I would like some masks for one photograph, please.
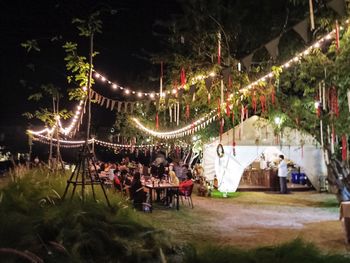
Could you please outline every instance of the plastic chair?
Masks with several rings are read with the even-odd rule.
[[[192,184],[191,186],[187,187],[185,187],[183,192],[179,192],[179,196],[181,197],[181,201],[183,205],[183,198],[188,200],[189,207],[190,205],[192,209],[194,208],[192,199],[191,194],[192,196],[193,187],[194,185]]]

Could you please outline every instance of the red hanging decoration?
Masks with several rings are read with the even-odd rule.
[[[335,30],[336,36],[336,40],[335,38],[336,42],[336,49],[338,53],[339,51],[339,46],[340,48],[339,39],[339,26],[338,21],[336,21]]]
[[[159,127],[159,122],[158,111],[156,114],[156,128],[158,131]]]
[[[222,116],[221,115],[221,106],[220,99],[218,99],[218,117]]]
[[[248,120],[249,116],[248,106],[245,106],[244,111],[246,120],[247,118]]]
[[[181,71],[181,85],[183,88],[186,83],[186,77],[184,68],[182,68]]]
[[[228,77],[228,87],[231,88],[232,86],[232,79],[230,74]]]
[[[230,107],[229,103],[230,105],[229,100],[229,93],[227,93],[226,106],[226,113],[227,117],[230,117],[230,110],[231,112]]]
[[[345,161],[347,160],[347,137],[344,133],[344,135],[342,135],[342,160]]]
[[[220,123],[220,144],[222,140],[223,129],[224,127],[224,120],[225,119],[221,118]]]
[[[188,120],[190,116],[190,107],[188,103],[186,106],[186,115],[185,115]]]
[[[271,93],[271,101],[272,105],[275,105],[275,89],[273,86]]]
[[[339,111],[338,96],[337,91],[335,87],[332,87],[330,91],[330,108],[333,114],[335,114],[336,117],[339,117]]]
[[[219,31],[218,36],[218,63],[220,66],[221,62],[221,35]]]
[[[235,125],[235,113],[236,112],[232,111],[232,120],[233,128]]]
[[[254,114],[256,114],[257,107],[257,103],[256,96],[255,92],[253,93],[252,102],[252,107],[254,111]]]
[[[260,97],[261,109],[262,113],[264,113],[266,108],[266,99],[264,95],[261,95]]]

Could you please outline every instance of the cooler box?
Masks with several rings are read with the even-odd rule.
[[[294,184],[299,184],[300,182],[300,174],[297,172],[292,172],[291,175],[291,182]]]
[[[305,173],[300,173],[300,181],[299,179],[300,183],[300,184],[305,185],[307,184],[307,177]]]

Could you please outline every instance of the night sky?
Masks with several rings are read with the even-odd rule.
[[[62,48],[63,42],[70,41],[78,43],[80,55],[88,56],[88,39],[78,36],[78,29],[71,23],[73,18],[85,18],[96,9],[104,10],[101,19],[103,23],[102,34],[96,34],[94,48],[100,53],[94,60],[95,69],[101,72],[119,84],[133,87],[135,80],[141,80],[150,77],[157,78],[159,65],[152,65],[145,58],[149,52],[156,51],[162,48],[159,39],[152,35],[155,20],[166,19],[180,10],[175,0],[155,0],[93,1],[81,1],[73,0],[67,1],[43,0],[28,1],[12,0],[0,2],[1,16],[0,28],[1,32],[0,57],[1,64],[0,69],[1,92],[0,101],[0,125],[22,125],[28,122],[21,114],[26,111],[32,111],[39,107],[37,103],[27,101],[28,95],[36,91],[41,84],[51,83],[62,88],[63,91],[72,86],[66,82],[66,72],[63,58],[65,54]],[[37,39],[41,51],[28,53],[20,44],[31,39]],[[106,125],[113,122],[113,115],[106,112],[101,124]],[[159,85],[158,81],[148,83],[143,89],[154,89]],[[97,85],[101,91],[111,92],[109,86]],[[106,10],[117,10],[116,14],[112,15]],[[72,104],[68,103],[64,105],[68,108]],[[96,109],[100,111],[104,109]]]

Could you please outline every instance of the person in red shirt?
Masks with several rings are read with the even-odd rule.
[[[188,192],[192,185],[193,187],[192,175],[191,171],[188,171],[186,175],[186,179],[179,184],[179,191],[180,195],[186,195],[186,192],[187,190]]]

